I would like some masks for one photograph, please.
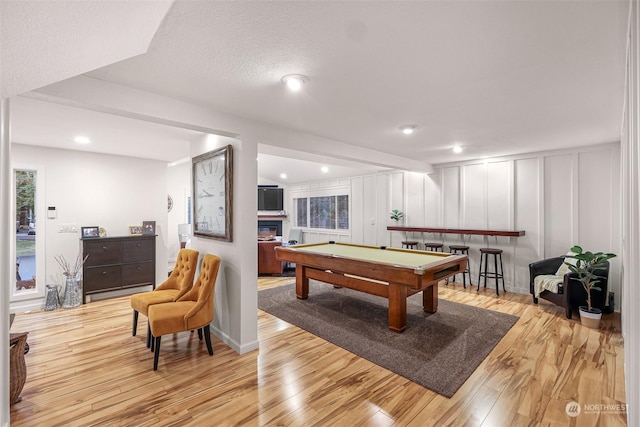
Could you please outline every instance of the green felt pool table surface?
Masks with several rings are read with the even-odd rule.
[[[451,255],[447,253],[420,251],[386,247],[382,250],[381,247],[339,243],[323,243],[319,244],[307,244],[293,246],[298,250],[307,251],[322,254],[350,258],[362,260],[377,263],[391,264],[413,268],[419,268],[438,261]]]

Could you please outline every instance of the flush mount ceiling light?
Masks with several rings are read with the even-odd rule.
[[[91,142],[91,141],[88,137],[82,136],[78,136],[74,138],[74,142],[81,144],[87,144]]]
[[[408,135],[412,134],[415,130],[417,127],[417,125],[404,125],[399,128],[402,132],[403,134]]]
[[[287,177],[286,173],[281,173],[280,176],[281,179],[286,179]]]
[[[321,172],[326,173],[330,172],[329,171],[329,168],[326,166],[322,166],[321,168]]]
[[[301,89],[302,85],[308,82],[309,78],[303,75],[297,74],[289,74],[281,77],[281,82],[285,85],[291,90],[295,92],[299,91]]]
[[[454,153],[460,153],[464,150],[463,149],[461,146],[457,145],[452,148],[452,149]]]

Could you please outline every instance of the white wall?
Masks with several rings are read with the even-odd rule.
[[[180,244],[178,236],[178,225],[181,224],[189,223],[188,206],[188,200],[191,195],[191,161],[189,160],[167,167],[167,185],[168,195],[173,199],[173,207],[168,213],[167,241],[168,243],[168,264],[174,265],[180,248]],[[189,241],[187,247],[191,247]]]
[[[621,215],[623,244],[622,257],[624,268],[622,292],[623,296],[622,313],[622,328],[624,340],[625,385],[627,408],[627,422],[629,426],[640,426],[640,312],[638,308],[640,304],[640,266],[638,262],[640,258],[640,124],[639,117],[640,111],[640,9],[638,1],[634,0],[631,4],[627,60],[627,76],[621,150],[622,154],[621,175],[622,208]]]
[[[0,236],[8,236],[13,234],[14,223],[9,219],[13,210],[10,203],[5,202],[12,197],[10,189],[12,185],[10,129],[10,100],[1,98],[0,103],[0,198],[3,202],[0,206]],[[8,345],[0,353],[0,376],[3,380],[0,386],[0,426],[8,426],[10,422],[9,409],[10,394],[9,389],[9,382],[5,380],[9,375],[9,362],[10,358]],[[0,287],[0,342],[9,342],[9,317],[8,313],[10,293],[10,287],[6,284]],[[12,277],[10,273],[11,266],[15,266],[15,260],[11,259],[11,244],[10,239],[4,239],[0,244],[0,269],[3,273],[2,278],[5,283],[11,283]]]
[[[528,154],[506,158],[472,161],[435,166],[435,173],[430,175],[407,172],[393,172],[339,180],[305,183],[291,186],[290,197],[335,194],[350,194],[351,227],[350,232],[330,232],[305,229],[304,242],[335,240],[363,244],[400,246],[400,242],[406,238],[418,240],[422,244],[427,241],[443,242],[447,246],[451,244],[469,244],[473,284],[477,283],[480,248],[489,246],[504,249],[503,258],[507,291],[529,294],[529,263],[566,253],[572,245],[578,244],[589,250],[619,253],[621,237],[618,209],[620,202],[619,177],[620,145],[613,143],[569,150]],[[420,233],[388,232],[385,227],[390,224],[389,211],[399,209],[405,212],[404,225],[420,227],[508,230],[525,230],[525,237],[499,237]],[[616,293],[616,307],[620,301],[620,259],[613,259],[609,288]]]
[[[614,143],[568,150],[534,153],[502,158],[436,166],[436,174],[441,174],[442,186],[443,221],[438,226],[503,230],[525,230],[525,236],[516,238],[472,236],[464,239],[471,246],[470,257],[472,272],[478,272],[479,248],[485,246],[497,247],[504,250],[505,278],[508,290],[523,293],[529,293],[529,277],[528,264],[534,261],[566,253],[571,246],[578,244],[591,251],[620,251],[620,227],[617,213],[620,200],[618,169],[620,160],[619,144]],[[620,261],[613,259],[610,289],[615,292],[619,304],[620,290]],[[444,235],[444,243],[458,242],[460,237]],[[457,224],[454,218],[461,218]]]
[[[109,236],[128,235],[130,225],[140,225],[147,220],[156,221],[156,232],[158,236],[156,242],[156,278],[159,283],[167,273],[166,263],[167,257],[167,168],[164,162],[127,157],[13,144],[12,149],[12,167],[36,167],[47,179],[37,187],[37,241],[44,243],[44,262],[38,259],[38,268],[44,267],[44,271],[38,271],[38,276],[48,284],[63,284],[63,277],[54,256],[61,254],[68,260],[74,260],[80,249],[80,233],[59,233],[59,225],[72,223],[80,226],[99,226],[105,228]],[[41,294],[28,299],[12,300],[11,311],[43,308],[43,300]],[[55,205],[57,214],[56,219],[46,219],[45,208]]]

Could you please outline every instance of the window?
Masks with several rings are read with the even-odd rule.
[[[307,198],[300,198],[295,200],[296,212],[296,225],[299,227],[308,227],[307,216]]]
[[[325,196],[294,199],[294,204],[296,208],[296,226],[332,230],[349,230],[349,195],[340,195],[338,196]]]
[[[336,196],[337,202],[337,228],[343,230],[349,230],[349,209],[348,196],[346,195]]]
[[[37,174],[35,170],[15,170],[15,180],[16,210],[15,214],[16,234],[16,291],[19,292],[36,289],[36,225],[35,210],[36,188],[36,178]]]
[[[336,227],[336,208],[335,197],[311,197],[309,200],[310,222],[310,228],[335,229]]]

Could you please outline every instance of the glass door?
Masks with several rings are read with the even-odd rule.
[[[15,293],[22,293],[26,291],[36,291],[36,228],[37,230],[35,211],[36,185],[37,172],[34,170],[15,170],[15,179],[16,211],[15,218],[16,236],[15,249],[16,255],[16,274]]]

